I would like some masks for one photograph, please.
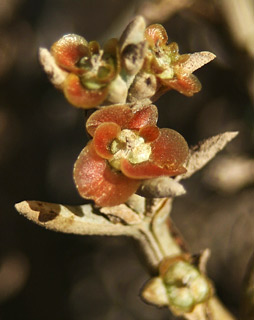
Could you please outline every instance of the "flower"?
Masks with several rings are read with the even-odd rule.
[[[174,42],[167,45],[168,37],[166,31],[162,25],[158,24],[153,24],[146,28],[145,37],[148,43],[148,51],[143,68],[147,72],[156,75],[159,89],[157,94],[160,95],[170,89],[174,89],[187,96],[191,96],[201,90],[201,85],[198,79],[184,68],[184,63],[192,56],[189,54],[180,55],[178,45]]]
[[[149,280],[142,291],[142,296],[146,302],[162,307],[163,306],[170,306],[171,311],[176,315],[182,315],[186,313],[192,312],[196,305],[205,302],[213,296],[213,289],[212,285],[205,275],[194,265],[191,263],[191,259],[186,255],[177,256],[165,257],[161,262],[159,266],[159,276],[156,277]]]
[[[185,312],[191,312],[197,303],[198,304],[207,301],[211,297],[212,293],[212,288],[210,283],[206,277],[192,264],[185,257],[181,256],[175,257],[168,257],[163,260],[160,265],[159,269],[160,275],[163,280],[164,284],[166,288],[169,304],[175,311],[180,313]]]
[[[188,147],[186,142],[180,134],[171,129],[160,129],[156,126],[157,118],[157,109],[154,105],[150,105],[135,109],[127,105],[112,105],[101,109],[93,113],[87,121],[86,128],[88,132],[93,138],[81,152],[74,166],[74,178],[76,186],[81,196],[87,199],[93,199],[98,206],[114,206],[126,202],[129,197],[136,191],[144,179],[148,179],[164,175],[169,176],[174,176],[187,172],[183,165],[188,155]]]
[[[99,44],[95,41],[87,42],[83,37],[73,34],[69,34],[64,36],[51,47],[51,52],[58,66],[68,72],[67,77],[63,85],[63,91],[68,101],[75,106],[87,109],[88,108],[92,108],[99,105],[107,98],[108,92],[108,84],[114,79],[118,73],[120,68],[118,43],[117,39],[112,39],[107,42],[104,47],[104,50],[101,50]]]

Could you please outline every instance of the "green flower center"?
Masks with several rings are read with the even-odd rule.
[[[151,147],[149,143],[145,143],[145,140],[133,131],[128,129],[123,129],[120,133],[117,138],[113,140],[110,149],[114,156],[112,160],[109,161],[110,165],[116,169],[120,171],[120,162],[122,158],[127,159],[130,163],[135,164],[141,163],[148,160],[150,156],[151,152]]]
[[[80,80],[83,86],[91,90],[98,90],[107,85],[107,83],[113,79],[115,75],[115,66],[114,59],[108,55],[103,55],[103,51],[100,49],[99,53],[95,53],[91,55],[91,57],[86,56],[81,59],[78,64],[80,68],[84,70],[84,73],[80,76]]]
[[[166,286],[167,293],[170,304],[176,308],[184,312],[190,312],[196,304],[205,301],[209,298],[211,294],[211,290],[210,285],[204,276],[194,267],[190,264],[183,261],[179,261],[171,266],[168,270],[163,279]]]

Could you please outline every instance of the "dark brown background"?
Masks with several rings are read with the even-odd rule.
[[[71,107],[60,93],[49,83],[38,62],[37,53],[39,46],[49,47],[65,33],[77,33],[91,40],[104,41],[107,29],[107,37],[114,29],[117,36],[123,29],[125,23],[133,14],[140,1],[131,2],[115,0],[1,0],[0,5],[0,197],[0,320],[40,320],[44,319],[79,320],[101,319],[110,320],[139,320],[168,319],[168,312],[145,305],[138,297],[140,288],[149,277],[135,251],[135,244],[124,238],[85,237],[56,233],[42,229],[23,218],[13,209],[14,203],[27,199],[69,204],[81,204],[82,200],[77,194],[72,179],[72,167],[76,157],[86,142],[83,112]],[[212,1],[196,1],[194,6],[174,13],[163,23],[168,32],[169,40],[178,42],[181,53],[209,50],[217,54],[217,59],[196,73],[203,85],[203,90],[193,98],[187,98],[176,92],[169,92],[157,102],[160,116],[159,126],[172,128],[182,133],[190,145],[210,136],[229,130],[240,130],[240,135],[228,147],[224,154],[253,156],[253,100],[249,89],[253,60],[246,50],[237,43],[226,22],[222,10]],[[188,242],[193,253],[208,247],[213,250],[208,269],[221,298],[233,312],[238,312],[241,296],[242,282],[246,266],[254,248],[254,192],[253,183],[231,194],[219,192],[204,179],[206,168],[184,184],[189,194],[176,200],[172,217]]]

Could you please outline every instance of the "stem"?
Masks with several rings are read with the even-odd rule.
[[[236,320],[236,319],[222,304],[217,297],[213,296],[209,301],[208,304],[213,317],[212,319],[215,320]]]
[[[156,206],[154,206],[155,215],[151,216],[150,210],[147,216],[138,227],[138,229],[143,236],[139,238],[145,254],[153,270],[158,269],[158,265],[165,257],[178,255],[184,252],[184,251],[169,227],[167,223],[172,206],[172,198],[164,198],[156,202]],[[197,304],[192,313],[187,313],[183,315],[183,318],[187,320],[236,320],[230,312],[226,310],[217,297],[213,296],[207,303]],[[151,206],[147,209],[151,210]]]
[[[162,202],[160,209],[157,212],[153,218],[152,223],[152,232],[156,241],[157,241],[158,245],[160,248],[163,255],[163,257],[177,255],[181,254],[181,249],[180,249],[171,233],[170,234],[169,229],[167,221],[169,217],[169,214],[172,208],[172,198],[167,198],[169,199],[163,199]]]

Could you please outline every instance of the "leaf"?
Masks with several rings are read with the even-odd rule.
[[[138,232],[136,229],[120,224],[115,224],[111,222],[104,217],[94,212],[96,212],[93,206],[89,204],[81,206],[70,206],[50,203],[37,201],[24,201],[14,205],[18,212],[39,225],[51,230],[82,235],[108,235],[117,236],[122,235],[131,236],[137,238],[139,237]]]
[[[121,75],[125,82],[128,88],[130,87],[136,75],[140,70],[143,64],[146,55],[147,49],[147,43],[144,36],[146,25],[144,18],[141,16],[137,16],[131,21],[124,31],[119,41],[123,70],[121,71]]]
[[[190,54],[190,56],[185,62],[180,64],[179,67],[180,68],[185,72],[183,73],[189,74],[193,73],[195,71],[211,61],[216,58],[216,57],[217,56],[212,53],[207,51],[204,51],[200,52],[196,52],[192,54]]]
[[[174,197],[182,195],[186,193],[186,192],[183,186],[172,178],[166,176],[162,176],[154,179],[150,179],[145,181],[144,182],[138,190],[137,193],[142,196],[144,197],[151,198],[157,198]]]
[[[121,51],[123,51],[126,47],[127,46],[131,44],[136,44],[136,45],[144,41],[144,34],[146,26],[145,19],[141,16],[136,16],[128,25],[124,31],[119,41],[119,43]]]
[[[214,158],[216,154],[220,151],[233,139],[238,135],[238,132],[225,132],[225,133],[214,136],[200,143],[196,146],[190,150],[190,155],[187,161],[184,165],[187,170],[185,174],[180,175],[176,177],[176,181],[180,181],[181,179],[185,179],[190,177],[196,172],[205,166],[210,160]]]
[[[68,74],[68,73],[58,67],[53,56],[51,54],[46,48],[40,48],[39,51],[39,58],[40,62],[49,78],[49,79],[53,85],[59,89],[63,89],[63,84]]]

